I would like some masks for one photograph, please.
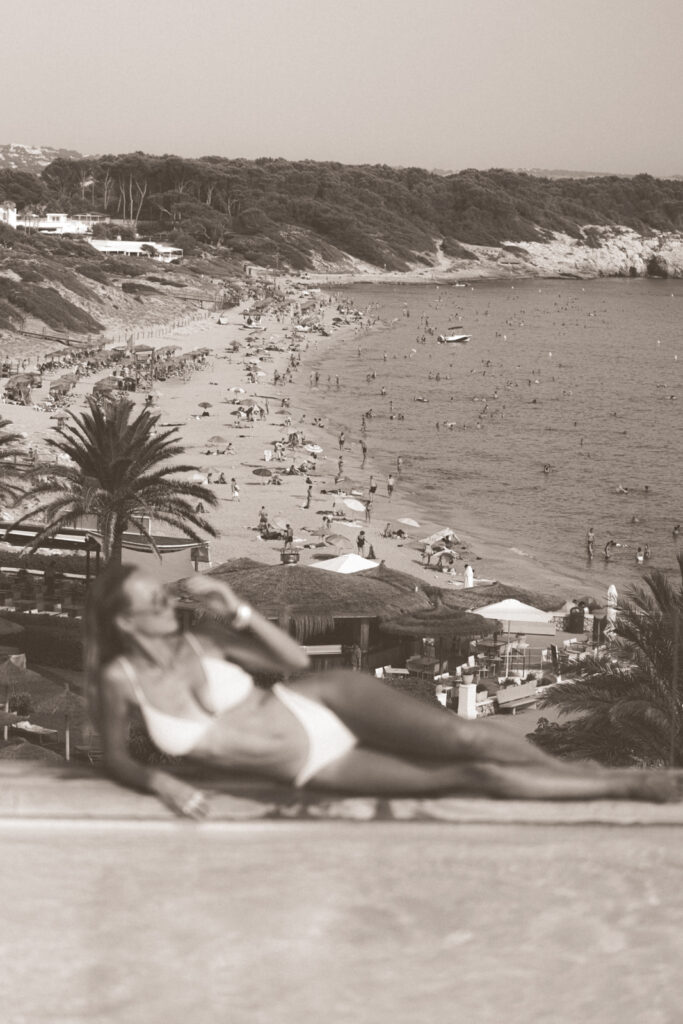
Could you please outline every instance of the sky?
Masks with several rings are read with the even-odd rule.
[[[74,149],[85,154],[143,152],[186,156],[275,157],[446,169],[535,168],[665,176],[683,173],[683,2],[676,0],[324,0],[5,0],[2,7],[3,54],[0,71],[3,98],[0,141]]]

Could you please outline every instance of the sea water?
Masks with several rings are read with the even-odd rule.
[[[605,582],[629,583],[638,578],[635,550],[648,544],[653,554],[645,566],[674,571],[677,562],[672,527],[683,519],[681,456],[683,442],[683,281],[612,280],[480,282],[469,285],[364,285],[338,291],[340,302],[351,301],[378,322],[371,332],[362,331],[342,346],[322,340],[306,362],[320,371],[320,387],[311,389],[310,407],[336,428],[344,428],[353,447],[361,436],[361,415],[372,409],[365,436],[372,462],[385,474],[394,470],[399,454],[403,461],[397,496],[402,494],[424,507],[431,520],[457,527],[463,515],[515,554],[549,567],[561,567],[598,590]],[[453,329],[472,336],[467,344],[440,344],[436,337]],[[586,558],[587,528],[595,529],[595,557],[591,563]],[[609,538],[619,543],[608,566],[603,559],[603,546]]]

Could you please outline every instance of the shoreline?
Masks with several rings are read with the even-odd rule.
[[[402,489],[400,476],[391,503],[387,500],[385,482],[394,465],[375,451],[368,455],[364,474],[367,479],[373,474],[378,483],[378,497],[385,499],[374,504],[383,510],[382,515],[373,514],[372,533],[380,532],[386,521],[398,517],[410,517],[425,525],[426,529],[418,534],[421,538],[441,527],[451,527],[462,542],[461,552],[463,556],[457,564],[458,578],[462,580],[462,569],[469,560],[475,570],[475,579],[495,580],[553,596],[561,591],[568,598],[579,592],[604,589],[584,577],[565,569],[557,569],[540,562],[533,552],[520,553],[520,549],[513,550],[496,537],[495,529],[482,523],[476,512],[459,505],[452,515],[433,514],[406,480]],[[381,555],[376,544],[377,557],[385,557],[390,567],[403,569],[446,589],[453,589],[448,575],[422,570],[419,556],[411,548],[411,541],[401,542],[381,541]],[[338,432],[345,427],[345,422],[333,413],[329,416],[324,433],[330,447],[335,446]],[[300,409],[307,412],[305,400],[308,390],[304,382],[298,383]],[[315,355],[309,351],[302,358],[302,369],[308,369],[315,361]],[[356,431],[346,441],[357,451]],[[358,465],[362,459],[354,454],[352,466]],[[392,552],[403,564],[399,566],[392,559]],[[348,337],[345,343],[353,343],[354,337]],[[324,360],[324,351],[319,354]]]
[[[315,554],[336,552],[305,545],[318,543],[313,533],[320,528],[322,513],[332,509],[333,497],[330,493],[337,470],[339,421],[336,408],[326,411],[324,428],[312,425],[312,408],[325,393],[319,388],[312,403],[308,377],[328,345],[350,346],[370,332],[391,331],[391,325],[344,325],[332,331],[330,339],[304,333],[296,355],[301,360],[289,384],[275,385],[272,381],[273,370],[283,375],[293,353],[284,337],[292,335],[291,327],[272,306],[264,315],[264,327],[253,350],[260,352],[264,376],[255,384],[246,383],[244,339],[248,333],[242,323],[241,310],[252,304],[248,301],[226,312],[230,323],[219,326],[216,315],[165,332],[161,343],[172,341],[185,350],[203,345],[213,349],[213,357],[187,381],[176,378],[156,383],[161,424],[177,424],[187,457],[202,475],[223,472],[228,481],[234,476],[240,488],[239,501],[231,500],[229,486],[212,485],[221,503],[211,516],[221,535],[209,541],[212,565],[241,556],[270,564],[279,562],[281,541],[263,542],[257,531],[259,508],[264,504],[272,522],[291,523],[304,565],[315,561]],[[379,483],[370,524],[361,512],[354,528],[332,526],[336,533],[349,536],[342,550],[355,551],[358,529],[363,528],[378,560],[383,558],[388,566],[411,574],[433,586],[454,589],[454,577],[424,567],[413,542],[440,527],[452,527],[463,543],[455,580],[460,583],[466,560],[472,563],[476,578],[497,580],[556,597],[558,606],[587,587],[585,581],[567,572],[541,565],[532,554],[524,558],[506,548],[466,509],[459,509],[445,521],[436,522],[424,503],[400,479],[392,500],[386,496],[386,479],[390,468],[374,450],[361,470],[360,432],[348,429],[344,452],[344,473],[365,486],[372,474]],[[311,507],[307,509],[305,475],[281,476],[282,486],[272,487],[253,471],[267,469],[264,451],[287,434],[286,411],[279,408],[283,397],[290,400],[291,429],[303,430],[305,441],[318,444],[324,449],[311,476],[314,486]],[[3,406],[3,414],[28,435],[27,443],[39,444],[47,424],[52,425],[47,414],[29,407]],[[270,409],[266,420],[235,424],[232,401],[251,397],[267,399]],[[386,522],[404,517],[416,519],[425,528],[404,542],[380,537]],[[233,453],[219,456],[203,454],[209,437],[220,434],[232,443]],[[316,296],[328,328],[337,304],[329,287]],[[302,463],[307,452],[300,448],[288,450],[285,463],[269,462],[271,467]],[[82,400],[98,378],[83,379],[76,387],[77,398]],[[301,289],[315,287],[309,279],[286,279]],[[209,416],[200,417],[199,401],[211,401]],[[285,350],[266,352],[264,343],[278,344]],[[138,408],[144,401],[144,393],[130,395]],[[226,351],[237,340],[242,349],[233,355]],[[244,396],[226,390],[243,386]]]

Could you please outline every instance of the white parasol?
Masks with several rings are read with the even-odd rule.
[[[552,622],[554,617],[553,612],[547,612],[513,598],[509,598],[492,604],[471,610],[487,619],[497,619],[505,624],[508,637],[508,642],[506,648],[506,665],[505,672],[507,677],[509,666],[510,645],[509,638],[513,626],[517,627],[514,632],[533,632],[533,624],[548,624]]]

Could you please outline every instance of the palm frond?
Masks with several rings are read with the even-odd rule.
[[[23,521],[40,517],[48,524],[33,543],[33,547],[65,525],[75,525],[85,515],[95,516],[102,537],[105,560],[115,554],[125,531],[134,527],[155,546],[149,531],[135,518],[144,514],[172,526],[191,539],[203,541],[199,531],[214,536],[218,533],[192,502],[212,508],[218,506],[218,498],[210,488],[179,478],[178,473],[193,471],[196,467],[175,461],[185,454],[180,437],[175,428],[157,431],[159,415],[144,409],[135,415],[134,405],[127,401],[100,405],[91,398],[85,411],[70,414],[71,418],[47,442],[52,451],[69,459],[69,464],[40,462],[30,474],[26,501],[38,500],[38,506],[23,516]]]

